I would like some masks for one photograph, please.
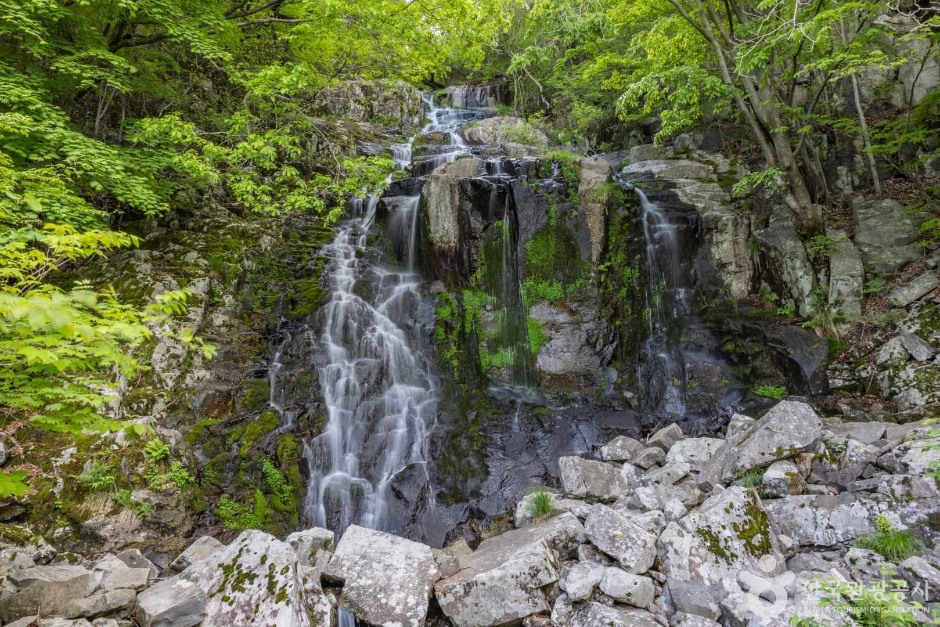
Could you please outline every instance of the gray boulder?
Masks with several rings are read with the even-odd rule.
[[[640,478],[640,483],[643,485],[657,484],[664,485],[672,485],[688,475],[691,469],[690,464],[685,462],[666,463],[663,467],[651,470]]]
[[[674,615],[671,623],[673,627],[722,627],[718,622],[703,617],[682,612],[678,612]]]
[[[375,625],[399,625],[418,627],[424,624],[433,584],[441,576],[429,546],[385,533],[353,525],[347,529],[322,575],[324,580],[337,582],[343,585],[340,604],[364,622]]]
[[[647,608],[653,603],[655,595],[655,587],[652,580],[648,577],[631,574],[619,568],[611,567],[605,569],[604,574],[599,585],[601,591],[618,602],[641,608]]]
[[[580,562],[571,568],[564,580],[561,587],[572,601],[576,602],[588,599],[592,594],[595,588],[601,581],[604,577],[606,569],[603,565],[595,562]]]
[[[889,299],[897,306],[905,307],[916,301],[936,289],[940,284],[940,278],[938,278],[936,271],[928,270],[913,278],[906,283],[892,290],[889,294]]]
[[[619,436],[600,448],[601,458],[606,461],[621,462],[630,462],[633,456],[645,448],[644,444],[634,439],[627,436]]]
[[[862,535],[871,531],[870,514],[865,505],[851,493],[844,493],[836,496],[810,495],[789,496],[784,498],[766,501],[765,505],[770,523],[775,531],[790,538],[798,547],[832,547],[847,542],[853,541]]]
[[[623,569],[633,574],[642,574],[651,568],[655,560],[656,548],[656,537],[643,529],[624,515],[606,506],[598,504],[593,507],[585,522],[585,536],[601,551],[617,560]]]
[[[940,601],[940,569],[932,565],[923,557],[913,556],[900,563],[899,572],[909,583],[915,595],[919,594],[919,601],[923,603]]]
[[[289,544],[261,531],[251,530],[243,532],[230,544],[220,551],[191,565],[178,576],[180,580],[193,582],[205,595],[205,617],[201,627],[228,627],[241,624],[276,624],[280,627],[310,627],[314,622],[321,627],[329,627],[333,624],[332,609],[319,587],[319,579],[298,561],[298,556]],[[139,596],[150,593],[154,588],[150,588]]]
[[[896,273],[907,264],[918,259],[920,255],[917,245],[919,224],[917,220],[907,213],[899,203],[893,200],[867,200],[860,197],[853,200],[852,206],[855,223],[855,242],[861,252],[866,270],[880,274],[890,275]]]
[[[835,486],[843,489],[859,478],[870,464],[874,463],[878,455],[878,449],[870,445],[864,444],[856,440],[827,434],[820,442],[812,466],[811,482]]]
[[[127,549],[117,554],[117,559],[124,563],[128,568],[145,568],[149,570],[151,579],[155,579],[159,574],[159,569],[137,549]]]
[[[652,447],[648,447],[637,453],[632,460],[632,464],[643,469],[648,469],[651,467],[664,461],[665,457],[665,453],[662,448],[653,445]]]
[[[707,179],[714,176],[714,171],[712,167],[706,164],[688,160],[657,160],[640,161],[632,163],[622,170],[623,175],[651,175],[657,178],[669,180],[686,179]]]
[[[692,615],[703,617],[712,620],[718,620],[721,614],[716,593],[713,588],[699,581],[668,578],[667,585],[672,603],[677,611]]]
[[[664,452],[668,452],[675,443],[686,438],[680,427],[677,424],[673,423],[655,432],[649,439],[647,443],[648,446],[655,446],[661,448]]]
[[[139,591],[144,589],[149,585],[151,578],[151,572],[149,568],[118,568],[106,573],[100,583],[101,590],[108,591],[122,589],[129,589]]]
[[[137,622],[140,627],[192,627],[200,624],[206,615],[206,593],[195,583],[176,576],[158,583],[137,596]]]
[[[463,128],[460,133],[467,142],[494,145],[509,143],[543,147],[548,145],[549,141],[546,135],[521,118],[509,116],[498,116],[481,120],[477,124]]]
[[[771,572],[781,572],[785,564],[779,546],[777,534],[768,521],[768,515],[759,499],[747,489],[740,487],[731,487],[718,494],[713,494],[701,506],[678,521],[669,523],[657,541],[662,572],[675,580],[699,580],[707,585],[719,585],[742,569],[762,573],[761,564],[774,563]]]
[[[175,559],[170,564],[170,569],[174,572],[181,572],[194,563],[207,558],[224,549],[225,545],[220,542],[211,536],[201,536],[192,543]]]
[[[127,614],[135,606],[137,593],[128,589],[122,589],[107,592],[103,592],[81,599],[76,599],[69,603],[64,613],[68,618],[95,618],[110,614]]]
[[[613,500],[627,493],[630,488],[622,473],[621,468],[608,463],[589,460],[578,457],[561,457],[558,462],[562,487],[565,494],[573,497],[606,500]]]
[[[9,621],[25,616],[46,615],[63,615],[71,601],[83,598],[90,587],[91,573],[81,566],[63,565],[36,566],[22,569],[16,568],[9,570],[0,589],[0,620]]]
[[[740,438],[744,437],[757,421],[755,419],[745,415],[735,413],[730,419],[726,428],[726,439],[730,441],[736,441]]]
[[[764,473],[761,483],[761,495],[767,498],[780,498],[795,494],[801,494],[805,487],[805,483],[796,465],[791,460],[781,460],[770,465]]]
[[[678,463],[688,463],[691,471],[699,472],[725,441],[717,438],[688,438],[677,442],[670,448],[664,460],[665,464]]]
[[[554,518],[484,540],[475,552],[459,558],[460,570],[454,575],[438,582],[434,587],[435,595],[445,615],[459,627],[488,627],[522,619],[528,616],[549,611],[551,606],[544,587],[559,580],[557,555],[567,558],[584,539],[584,529],[572,513],[564,513]]]
[[[747,439],[731,451],[724,465],[722,478],[726,481],[734,479],[738,474],[751,468],[767,466],[777,460],[789,458],[814,448],[822,432],[822,422],[814,410],[806,403],[795,401],[781,401],[767,412],[753,427]]]
[[[662,627],[655,615],[647,611],[633,608],[611,607],[595,602],[589,602],[574,612],[568,624],[572,627]]]

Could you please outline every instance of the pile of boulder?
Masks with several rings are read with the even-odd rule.
[[[327,627],[344,622],[343,612],[364,624],[418,627],[428,622],[466,627],[487,627],[521,622],[528,627],[555,625],[567,627],[784,627],[798,617],[833,626],[854,624],[848,616],[820,603],[822,595],[811,583],[821,575],[864,584],[879,576],[886,558],[854,546],[861,535],[872,532],[880,517],[899,529],[913,528],[925,541],[922,553],[894,565],[916,600],[931,610],[940,599],[940,555],[928,549],[940,536],[940,489],[930,473],[940,458],[940,437],[931,425],[852,422],[820,417],[809,404],[786,399],[758,419],[735,414],[722,438],[687,437],[676,424],[662,428],[644,442],[621,436],[596,450],[596,459],[564,457],[559,460],[561,491],[543,488],[526,494],[516,506],[513,530],[485,539],[473,551],[462,539],[441,550],[357,525],[347,528],[335,548],[333,532],[314,527],[280,540],[260,531],[244,531],[227,547],[210,537],[200,537],[162,571],[133,548],[82,566],[57,558],[54,549],[1,551],[0,617],[6,625],[174,627],[260,625]]]

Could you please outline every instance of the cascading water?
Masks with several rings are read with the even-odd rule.
[[[687,385],[684,358],[677,339],[685,318],[690,314],[687,279],[682,270],[676,225],[670,223],[662,209],[657,203],[651,202],[641,189],[633,187],[639,199],[642,210],[641,219],[644,233],[648,283],[646,291],[646,315],[649,335],[641,348],[639,363],[638,380],[642,382],[641,396],[645,407],[654,413],[672,418],[684,417],[687,410]]]

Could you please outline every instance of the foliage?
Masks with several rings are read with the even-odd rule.
[[[548,490],[540,489],[534,493],[527,507],[529,512],[534,519],[538,520],[550,516],[553,512],[553,503],[554,497]]]
[[[115,492],[115,499],[119,503],[126,509],[132,512],[140,518],[146,518],[153,513],[153,507],[149,504],[133,499],[130,490],[122,489]]]
[[[876,531],[861,536],[858,541],[858,546],[862,548],[875,551],[889,560],[900,561],[915,554],[923,548],[923,542],[919,536],[911,530],[907,529],[902,530],[896,529],[890,519],[883,515],[878,515],[876,523]]]
[[[158,462],[167,458],[170,454],[170,446],[158,438],[153,439],[148,441],[144,446],[144,452],[151,461]]]
[[[183,490],[193,482],[192,476],[181,461],[172,461],[167,469],[156,467],[148,469],[144,474],[147,484],[152,489],[160,491]]]
[[[117,482],[117,478],[114,472],[114,468],[110,463],[102,461],[94,461],[87,471],[75,477],[78,483],[87,488],[96,491],[105,491],[115,489]]]
[[[263,458],[261,466],[262,474],[267,485],[282,503],[290,502],[293,497],[293,487],[288,483],[283,475],[269,458]]]
[[[761,486],[763,481],[764,469],[760,468],[751,468],[742,471],[737,475],[737,479],[742,486],[753,489]]]
[[[242,505],[234,501],[227,496],[223,496],[216,502],[215,509],[215,514],[222,522],[225,527],[232,530],[239,531],[250,529],[260,529],[263,525],[263,520],[261,516]]]
[[[787,394],[787,389],[782,386],[776,386],[768,384],[762,384],[753,387],[751,391],[758,396],[779,400],[785,398]]]
[[[811,581],[810,589],[822,591],[823,597],[820,606],[825,607],[832,607],[840,613],[852,619],[861,627],[912,627],[920,624],[916,612],[922,612],[926,610],[919,602],[907,601],[904,594],[908,589],[908,583],[901,578],[881,579],[876,578],[866,585],[829,577],[819,577]],[[885,575],[894,576],[895,572],[889,571]]]

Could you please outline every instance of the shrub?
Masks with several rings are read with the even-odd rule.
[[[536,519],[546,518],[551,515],[553,511],[553,495],[546,490],[540,488],[533,496],[528,505],[528,512]]]
[[[884,557],[891,560],[900,561],[915,554],[923,548],[923,542],[917,534],[910,530],[902,530],[896,529],[890,519],[883,515],[878,515],[875,532],[861,536],[858,542],[859,547],[877,552]]]

